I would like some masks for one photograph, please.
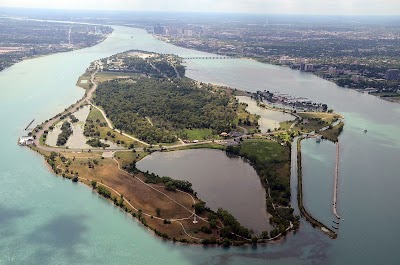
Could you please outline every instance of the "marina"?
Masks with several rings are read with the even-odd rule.
[[[257,91],[257,93],[253,94],[254,98],[262,102],[265,101],[269,105],[286,108],[288,108],[293,111],[293,110],[309,112],[310,111],[314,111],[327,112],[328,108],[327,104],[320,103],[314,102],[304,97],[293,96],[286,93],[276,92],[277,91],[272,92],[264,90],[265,91]]]

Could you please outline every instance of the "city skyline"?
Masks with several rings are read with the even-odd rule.
[[[121,0],[110,1],[108,0],[88,0],[84,2],[76,0],[64,1],[38,0],[39,1],[19,0],[1,0],[0,7],[38,8],[55,9],[84,10],[114,10],[145,11],[208,12],[239,13],[280,14],[326,15],[400,15],[400,1],[394,0],[351,0],[353,1],[339,0],[332,2],[309,0],[284,0],[278,2],[274,0],[250,0],[246,1],[234,0],[221,0],[217,1],[207,0],[190,1],[176,0],[165,2],[157,0],[137,0],[128,2]]]

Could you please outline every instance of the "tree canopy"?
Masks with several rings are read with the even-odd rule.
[[[163,78],[143,78],[135,79],[135,83],[119,82],[117,79],[100,84],[96,92],[95,103],[103,107],[106,112],[117,128],[135,135],[142,140],[152,143],[157,143],[164,142],[168,143],[176,141],[176,135],[180,130],[187,129],[198,129],[207,128],[211,129],[216,133],[220,133],[224,131],[230,131],[234,122],[235,114],[233,107],[229,105],[229,98],[212,93],[204,89],[198,88],[194,81],[186,78],[169,81]],[[152,118],[154,127],[149,123],[146,117]]]

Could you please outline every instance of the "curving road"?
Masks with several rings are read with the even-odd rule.
[[[35,137],[34,144],[40,149],[46,151],[62,151],[62,149],[60,148],[44,146],[40,144],[40,139],[46,130],[48,131],[51,126],[56,123],[60,121],[62,116],[66,115],[70,110],[75,109],[80,106],[91,98],[94,92],[97,88],[97,84],[94,82],[95,74],[99,71],[96,69],[97,70],[93,73],[92,73],[90,81],[91,81],[93,85],[91,89],[88,90],[82,98],[68,108],[57,117],[54,118],[42,124],[42,129],[41,129],[35,134],[36,138]],[[73,151],[74,150],[68,149],[65,150],[69,150]],[[80,151],[82,149],[76,149]]]

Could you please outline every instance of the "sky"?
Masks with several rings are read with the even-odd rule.
[[[15,7],[38,8],[61,9],[98,10],[122,10],[145,11],[161,11],[184,12],[215,12],[238,13],[286,14],[335,15],[400,15],[400,0],[66,0],[0,0],[0,7]]]

